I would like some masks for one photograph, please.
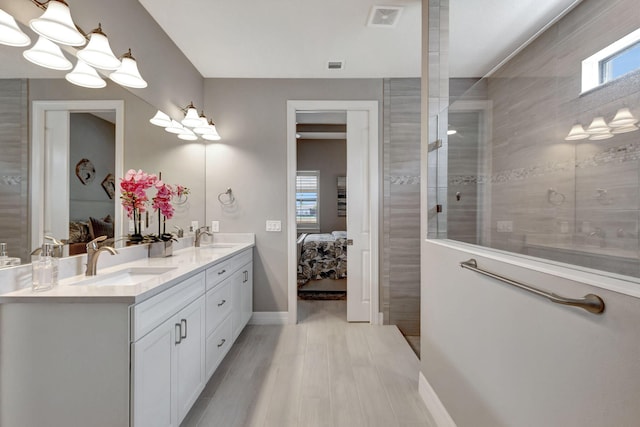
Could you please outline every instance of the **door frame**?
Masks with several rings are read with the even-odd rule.
[[[61,171],[46,169],[45,143],[47,130],[46,126],[46,114],[53,111],[75,113],[110,111],[114,111],[116,119],[115,128],[115,165],[114,173],[116,177],[123,177],[124,158],[124,100],[33,100],[32,109],[30,179],[31,186],[30,199],[31,247],[36,248],[42,244],[41,237],[45,227],[44,208],[46,201],[45,194],[45,179],[52,179],[49,174],[59,174]],[[123,208],[116,196],[114,202],[115,209],[114,214],[114,236],[124,235]],[[70,178],[68,172],[65,176],[67,189]],[[65,141],[60,142],[66,145],[68,152],[69,138]]]
[[[296,171],[297,167],[296,110],[314,111],[338,110],[343,111],[367,111],[369,118],[369,135],[370,153],[369,157],[370,221],[370,239],[371,261],[369,267],[370,287],[370,324],[380,324],[379,301],[379,213],[380,195],[379,168],[380,164],[378,130],[379,122],[378,111],[379,101],[339,101],[287,100],[287,107],[287,252],[288,312],[288,323],[297,324],[297,269],[296,236],[297,230],[296,223],[295,200]]]

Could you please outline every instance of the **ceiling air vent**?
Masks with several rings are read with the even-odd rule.
[[[370,27],[378,27],[393,28],[397,25],[398,21],[404,7],[388,6],[373,6],[370,13],[368,23],[367,25]]]
[[[344,61],[328,61],[328,66],[326,67],[330,70],[342,70],[344,67]]]

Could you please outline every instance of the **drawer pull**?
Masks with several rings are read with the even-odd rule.
[[[222,275],[222,274],[226,273],[226,269],[224,269],[222,270],[217,273],[218,275]]]
[[[184,335],[182,335],[180,336],[181,340],[187,338],[187,320],[185,319],[181,319],[180,324],[180,328],[182,332],[182,325],[184,325]]]
[[[180,344],[182,340],[181,325],[180,323],[176,323],[175,326],[175,338],[176,336],[174,343],[176,345]]]
[[[217,304],[218,306],[219,307],[220,307],[226,303],[226,300],[222,300],[221,302]]]
[[[225,339],[222,339],[220,343],[217,346],[218,348],[224,345],[226,341]]]

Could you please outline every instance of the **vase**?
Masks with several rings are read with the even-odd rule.
[[[173,248],[173,241],[170,240],[168,241],[153,242],[149,244],[149,258],[159,258],[172,256]]]

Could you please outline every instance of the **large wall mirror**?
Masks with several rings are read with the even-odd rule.
[[[7,242],[10,257],[20,257],[23,264],[29,262],[32,250],[41,245],[46,234],[68,240],[72,222],[89,221],[90,216],[102,220],[111,217],[116,245],[123,244],[129,223],[120,206],[119,180],[128,169],[141,169],[149,173],[161,173],[165,182],[187,186],[190,190],[187,202],[176,206],[175,216],[168,223],[169,230],[179,227],[187,230],[193,220],[205,223],[205,145],[200,142],[186,143],[148,122],[157,109],[119,86],[110,84],[106,89],[94,90],[76,87],[62,79],[38,78],[0,79],[0,150],[4,153],[0,159],[0,242]],[[106,155],[89,147],[99,138],[98,129],[113,127],[113,168],[100,167]],[[85,130],[79,132],[83,154],[77,153],[72,144],[73,123],[77,121],[83,122]],[[73,196],[74,186],[89,194],[88,199]],[[151,215],[146,233],[155,233],[155,215]],[[67,245],[64,254],[73,255],[79,252]],[[101,210],[108,204],[113,210],[113,216]],[[113,191],[110,199],[108,190]],[[85,186],[82,180],[89,181]]]

